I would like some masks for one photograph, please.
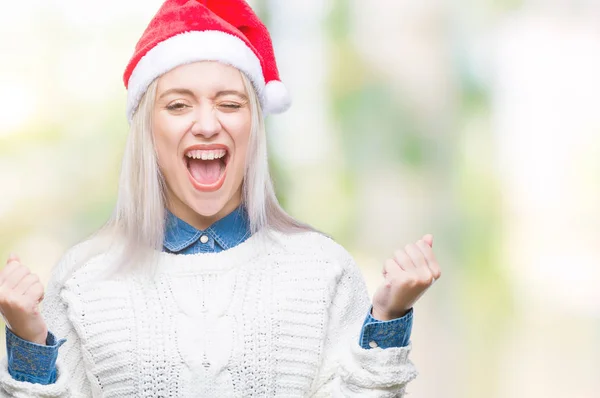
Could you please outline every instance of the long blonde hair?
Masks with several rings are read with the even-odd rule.
[[[123,158],[116,205],[110,218],[93,238],[105,244],[95,249],[94,254],[105,249],[108,241],[110,246],[120,248],[119,259],[111,270],[106,270],[111,274],[137,266],[155,264],[163,245],[167,204],[165,179],[159,169],[152,129],[152,118],[157,86],[157,79],[148,88],[133,116]],[[315,231],[312,227],[298,221],[285,212],[278,202],[269,170],[265,127],[263,115],[257,94],[249,79],[240,71],[249,99],[252,121],[244,178],[242,184],[242,203],[247,211],[252,235],[264,229],[288,233]]]

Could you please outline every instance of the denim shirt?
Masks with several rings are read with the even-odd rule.
[[[231,213],[213,224],[205,230],[199,230],[180,219],[171,213],[167,212],[164,244],[163,251],[178,254],[189,254],[205,252],[220,252],[231,248],[245,241],[251,235],[248,217],[244,208],[240,206]],[[17,380],[40,384],[52,384],[57,380],[56,363],[59,348],[66,340],[58,339],[49,331],[45,346],[23,340],[6,327],[6,345],[8,361],[8,370],[11,376]],[[371,316],[371,309],[366,315],[359,339],[360,346],[365,349],[399,347],[403,347],[409,345],[413,319],[413,309],[401,318],[388,321],[378,321]]]

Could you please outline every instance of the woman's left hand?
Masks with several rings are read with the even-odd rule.
[[[373,298],[373,305],[372,316],[376,319],[385,321],[402,317],[412,308],[414,304],[441,275],[441,271],[432,249],[433,235],[425,235],[422,239],[413,244],[406,245],[404,249],[395,251],[393,258],[386,260],[383,270],[384,281],[376,291]]]

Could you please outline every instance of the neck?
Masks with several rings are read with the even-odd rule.
[[[219,220],[225,217],[235,210],[241,203],[241,195],[237,195],[232,198],[216,213],[212,215],[204,215],[197,212],[178,199],[169,201],[169,205],[167,206],[170,212],[177,217],[197,229],[201,230],[205,230]]]

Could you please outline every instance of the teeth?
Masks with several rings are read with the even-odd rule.
[[[207,160],[219,159],[225,156],[227,150],[223,149],[216,150],[192,150],[187,152],[186,155],[189,158]]]

